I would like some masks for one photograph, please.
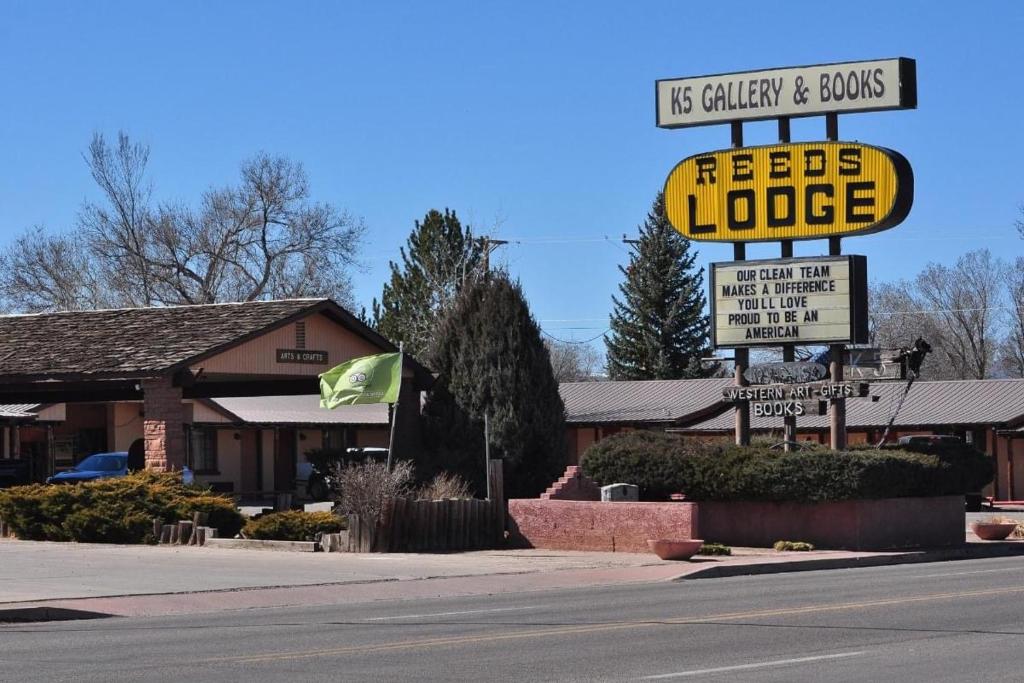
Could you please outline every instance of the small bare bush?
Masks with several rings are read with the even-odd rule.
[[[356,515],[365,522],[375,525],[379,524],[391,502],[396,498],[408,496],[412,491],[414,468],[410,461],[399,461],[389,472],[385,463],[373,461],[358,463],[338,470],[340,494],[340,507],[345,514]]]
[[[473,494],[469,483],[457,474],[442,472],[434,477],[430,482],[422,486],[416,494],[417,498],[422,500],[467,499],[473,498]]]

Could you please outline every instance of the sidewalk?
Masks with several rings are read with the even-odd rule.
[[[1024,554],[1024,541],[986,543],[974,541],[960,548],[929,551],[877,552],[820,551],[779,553],[763,549],[734,548],[732,556],[698,557],[688,562],[665,562],[650,554],[608,553],[539,550],[482,551],[445,554],[393,554],[301,553],[205,548],[42,543],[0,540],[0,621],[65,619],[92,616],[150,616],[286,606],[348,604],[373,601],[505,593],[564,588],[939,561]]]

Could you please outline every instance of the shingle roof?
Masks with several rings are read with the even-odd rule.
[[[672,422],[695,415],[712,408],[721,401],[723,388],[732,384],[730,379],[611,381],[564,383],[560,385],[560,391],[566,410],[567,422],[581,424],[655,422]]]
[[[385,425],[389,424],[387,404],[373,404],[342,406],[332,410],[319,407],[320,395],[297,395],[291,396],[235,397],[210,399],[210,401],[238,418],[241,422],[250,424],[343,425]]]
[[[0,378],[31,375],[39,379],[67,376],[130,375],[164,371],[197,356],[260,331],[283,320],[328,301],[323,299],[296,299],[172,307],[123,309],[0,316]]]
[[[920,381],[914,383],[897,417],[896,426],[990,424],[1003,425],[1016,422],[1024,416],[1024,379],[1005,379],[1001,380],[974,380]],[[871,394],[879,397],[878,402],[865,398],[847,400],[847,427],[885,427],[897,406],[906,385],[901,382],[871,383]],[[732,431],[734,427],[734,415],[732,410],[727,410],[718,416],[685,425],[685,430],[700,431]],[[829,425],[829,416],[800,416],[797,428],[810,429],[826,429]],[[783,429],[783,418],[751,417],[751,428],[756,430]]]

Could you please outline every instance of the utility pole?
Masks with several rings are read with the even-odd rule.
[[[490,255],[492,250],[497,247],[507,244],[508,240],[502,240],[494,239],[488,236],[478,237],[477,240],[483,251],[483,258],[484,272],[485,274],[489,273],[490,267]]]

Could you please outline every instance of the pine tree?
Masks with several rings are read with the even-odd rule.
[[[456,471],[474,483],[481,492],[484,479],[484,449],[483,420],[485,411],[489,417],[491,457],[504,458],[506,496],[536,496],[564,471],[567,453],[564,408],[552,371],[548,352],[519,286],[500,270],[480,277],[461,292],[451,312],[440,324],[435,351],[427,358],[428,365],[440,376],[424,407],[424,432],[436,468]]]
[[[673,379],[701,377],[707,374],[701,370],[700,359],[708,350],[708,319],[704,312],[706,300],[703,290],[703,268],[695,268],[697,252],[690,250],[690,242],[673,228],[665,216],[663,194],[659,192],[644,223],[640,228],[640,237],[627,267],[619,267],[626,279],[619,287],[622,298],[613,297],[614,310],[610,320],[611,334],[606,340],[608,371],[611,380]]]
[[[395,343],[403,342],[407,352],[420,356],[428,352],[432,345],[438,321],[451,306],[463,282],[474,274],[482,263],[482,250],[478,241],[474,239],[469,226],[463,227],[454,211],[445,209],[444,213],[431,209],[421,221],[416,221],[405,248],[400,251],[402,264],[390,263],[391,274],[389,283],[385,283],[380,303],[375,298],[372,304],[374,327],[383,335]]]

